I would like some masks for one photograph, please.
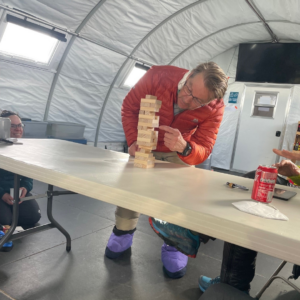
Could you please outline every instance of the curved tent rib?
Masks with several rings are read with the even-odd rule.
[[[44,117],[44,121],[47,121],[49,113],[51,102],[56,85],[57,81],[66,58],[75,40],[76,36],[72,36],[72,37],[66,48],[58,66],[57,71],[53,79],[48,98],[45,110]],[[106,1],[107,0],[100,0],[97,4],[90,12],[81,23],[78,27],[75,32],[79,33],[86,24],[95,13]]]
[[[174,58],[167,64],[170,65],[176,60],[190,49],[192,48],[199,43],[213,36],[225,31],[242,26],[256,24],[262,23],[259,21],[255,21],[257,22],[250,22],[239,24],[238,24],[224,28],[204,37],[199,40],[198,40],[182,51]]]
[[[131,56],[135,53],[144,42],[150,36],[170,20],[187,10],[195,6],[210,0],[199,0],[197,1],[184,7],[178,11],[168,17],[150,31],[136,46],[129,55]],[[97,147],[99,133],[104,111],[110,95],[113,87],[116,81],[127,63],[129,61],[130,57],[124,61],[124,62],[120,68],[111,84],[104,101],[100,113],[96,131],[95,136],[94,146]]]
[[[206,39],[225,31],[228,30],[242,26],[262,23],[259,21],[255,22],[250,22],[239,24],[238,24],[224,28],[218,31],[206,36],[195,42],[191,45],[178,54],[178,55],[169,62],[168,65],[170,65],[176,60],[190,49],[192,48]],[[268,20],[267,23],[276,23],[278,22],[292,24],[296,25],[300,25],[300,23],[287,21],[285,20]],[[227,48],[226,52],[228,50]],[[237,45],[233,46],[234,47]]]
[[[263,23],[266,29],[272,38],[272,42],[274,43],[278,42],[278,39],[272,30],[267,23],[261,12],[258,9],[254,3],[250,0],[245,0],[246,2],[253,11]]]

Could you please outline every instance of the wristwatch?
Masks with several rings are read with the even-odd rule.
[[[190,153],[192,149],[191,145],[187,142],[187,144],[185,148],[182,153],[177,152],[181,155],[184,156],[188,156]]]

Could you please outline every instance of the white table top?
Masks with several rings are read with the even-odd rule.
[[[82,145],[59,140],[23,139],[23,145],[0,145],[0,168],[100,200],[117,205],[151,216],[245,247],[283,259],[300,265],[300,193],[288,202],[274,199],[272,204],[288,217],[289,221],[270,220],[241,212],[232,205],[233,201],[251,200],[252,180],[225,174],[169,163],[158,161],[153,169],[141,169],[133,166],[133,160],[126,154]],[[229,188],[224,184],[229,181],[246,186],[250,191]],[[287,188],[297,192],[297,189]]]

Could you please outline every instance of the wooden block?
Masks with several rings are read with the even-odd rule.
[[[138,153],[139,151],[140,155],[141,153],[146,154],[151,154],[151,150],[147,149],[143,147],[139,147]]]
[[[148,164],[151,164],[155,162],[155,158],[153,157],[149,157],[151,158],[143,156],[142,156],[137,153],[136,152],[135,159],[136,160],[138,160],[148,162]]]
[[[161,107],[162,106],[154,103],[150,103],[150,107],[152,107],[160,109]],[[145,104],[146,104],[146,103],[145,102]]]
[[[150,147],[156,147],[157,143],[157,140],[153,141],[153,140],[149,142],[148,141],[144,141],[142,138],[142,141],[138,139],[137,141],[137,145],[141,146]]]
[[[156,132],[153,130],[149,131],[151,130],[147,131],[149,130],[139,130],[138,133],[138,138],[150,138],[155,139],[157,136]]]
[[[155,137],[154,138],[150,136],[146,137],[143,138],[139,137],[137,138],[137,142],[147,143],[147,147],[149,142],[150,146],[149,144],[150,147],[152,143],[153,145],[155,142],[156,141],[157,141]]]
[[[142,149],[145,151],[149,151],[145,153],[146,152],[136,151],[135,155],[139,157],[143,157],[148,159],[153,158],[154,158],[153,153],[152,153],[148,150]]]
[[[156,116],[154,115],[156,114],[151,115],[141,114],[139,114],[139,118],[145,119],[149,119],[154,120]]]
[[[149,123],[150,124],[154,121],[156,120],[154,119],[150,120],[152,119],[139,118],[138,122],[141,123]]]
[[[141,107],[142,110],[146,111],[155,112],[159,112],[159,108],[157,107]]]
[[[141,150],[143,149],[149,151],[155,150],[156,148],[156,144],[155,146],[151,146],[150,148],[150,146],[138,145]]]
[[[139,113],[139,115],[145,115],[145,111],[144,110],[140,110]]]
[[[143,106],[146,106],[146,104],[155,104],[156,106],[160,106],[161,108],[162,102],[163,101],[152,99],[141,99],[141,106],[143,103]]]
[[[149,160],[140,160],[135,158],[134,161],[134,163],[137,163],[145,165],[150,165],[154,164],[155,159],[154,158]]]
[[[157,99],[157,97],[152,95],[146,95],[146,97],[144,98],[149,99]]]
[[[138,130],[153,130],[153,127],[143,126],[138,126],[138,128],[137,126]]]
[[[151,103],[143,103],[145,102],[141,103],[140,108],[149,107],[151,106]]]
[[[153,128],[159,127],[158,121],[157,120],[153,120],[152,123],[144,122],[140,122],[139,120],[138,125],[138,126],[151,127],[155,127]]]
[[[137,167],[145,169],[153,168],[154,166],[154,164],[150,165],[145,165],[138,163],[134,163],[134,166]]]
[[[151,111],[144,111],[144,115],[155,116],[155,112]]]

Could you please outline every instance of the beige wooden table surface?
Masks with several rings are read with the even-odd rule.
[[[47,139],[22,139],[23,145],[0,145],[0,168],[87,196],[139,212],[151,216],[245,247],[300,265],[300,193],[289,201],[273,200],[272,204],[288,217],[290,221],[282,221],[265,219],[238,211],[231,202],[251,199],[252,180],[234,176],[175,164],[157,161],[154,169],[141,169],[133,166],[133,161],[127,154],[110,151],[59,140]],[[250,187],[250,191],[229,188],[224,184],[228,181]],[[296,191],[296,189],[286,188]]]

